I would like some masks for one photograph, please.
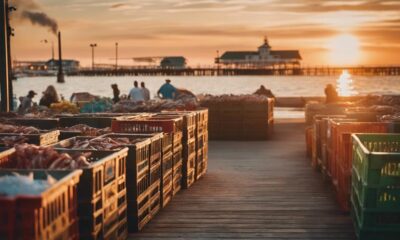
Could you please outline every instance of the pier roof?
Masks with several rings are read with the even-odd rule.
[[[258,55],[258,52],[254,51],[226,51],[221,57],[221,59],[238,60],[245,60],[246,58],[246,56],[253,55]]]
[[[271,55],[278,57],[282,59],[302,59],[300,54],[298,50],[274,50],[269,52],[271,52]]]

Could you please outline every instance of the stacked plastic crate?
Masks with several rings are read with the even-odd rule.
[[[119,133],[154,133],[163,132],[162,148],[161,181],[161,201],[163,208],[167,205],[175,193],[180,190],[180,186],[182,175],[181,171],[182,161],[182,133],[183,117],[166,117],[159,114],[153,114],[155,115],[130,118],[128,117],[121,117],[112,121],[112,131]]]
[[[0,239],[30,239],[34,240],[45,239],[68,239],[75,240],[79,239],[77,205],[77,188],[82,170],[68,171],[18,170],[0,170],[0,177],[13,176],[19,175],[27,177],[32,174],[32,182],[39,181],[47,181],[49,176],[56,181],[55,183],[36,195],[28,194],[24,192],[19,193],[15,185],[6,186],[2,185],[3,189],[7,187],[14,190],[12,195],[2,193],[0,197],[0,214],[2,217],[2,224],[0,224]]]
[[[161,149],[162,133],[154,133],[152,134],[108,134],[100,137],[97,139],[107,138],[116,139],[120,138],[129,139],[130,144],[123,145],[129,149],[126,164],[126,168],[127,172],[126,176],[127,198],[127,211],[129,232],[135,232],[140,230],[158,213],[161,208]]]
[[[357,134],[353,136],[352,190],[351,193],[352,214],[357,236],[360,240],[379,239],[392,240],[399,239],[400,233],[400,223],[399,219],[400,213],[400,192],[399,188],[400,184],[400,135],[396,134]]]
[[[124,206],[125,202],[119,202],[119,198],[126,199],[125,167],[128,148],[117,151],[104,151],[78,150],[56,149],[60,153],[65,153],[73,155],[79,152],[90,152],[91,156],[89,158],[90,166],[81,169],[83,172],[78,185],[78,203],[79,231],[80,237],[84,239],[119,239],[125,237],[117,235],[121,229],[127,227],[118,225],[121,218],[118,209]],[[5,169],[16,169],[17,163],[14,157],[15,149],[11,149],[0,153],[0,168]]]
[[[208,130],[208,118],[209,114],[207,109],[196,110],[196,126],[195,137],[196,139],[195,144],[196,149],[195,176],[196,180],[200,179],[207,171],[208,163],[208,135],[209,137]]]
[[[181,184],[182,188],[186,189],[190,187],[195,181],[195,173],[196,151],[196,133],[197,113],[193,111],[166,111],[162,113],[165,116],[169,116],[173,117],[178,116],[183,116],[182,147],[182,180]],[[179,159],[179,155],[173,158],[175,159]]]
[[[352,167],[352,150],[351,133],[387,133],[389,126],[387,123],[377,122],[356,122],[349,120],[343,121],[332,119],[330,123],[331,129],[331,143],[332,151],[329,160],[328,169],[332,182],[336,188],[336,194],[339,205],[343,211],[350,211],[350,199]]]

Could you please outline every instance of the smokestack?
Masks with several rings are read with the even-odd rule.
[[[62,54],[61,37],[61,32],[58,32],[58,45],[59,55],[59,59],[58,63],[59,65],[57,77],[57,82],[59,83],[63,83],[65,82],[63,70],[62,58]]]

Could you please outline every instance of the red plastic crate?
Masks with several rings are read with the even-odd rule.
[[[349,152],[349,148],[351,148],[351,144],[350,133],[384,133],[388,132],[389,124],[380,122],[335,122],[335,120],[331,120],[331,142],[330,142],[332,150],[329,158],[328,169],[334,183],[337,184],[337,170],[339,164],[341,166],[345,169],[349,169],[351,172],[351,155]],[[345,140],[342,140],[342,134],[347,134]],[[344,144],[347,144],[344,148]]]
[[[338,166],[337,176],[338,182],[337,180],[336,193],[336,198],[342,211],[345,212],[349,212],[350,210],[350,203],[351,183],[351,172],[350,172],[346,169],[345,169],[340,166]]]
[[[61,236],[66,236],[70,239],[75,239],[79,234],[77,228],[69,229],[77,220],[77,188],[82,170],[66,171],[21,170],[1,170],[0,175],[10,175],[16,172],[23,175],[27,175],[32,172],[35,179],[47,179],[48,174],[57,180],[57,182],[41,193],[37,195],[19,195],[12,197],[0,196],[0,214],[1,218],[0,223],[0,238],[9,239],[56,239]]]

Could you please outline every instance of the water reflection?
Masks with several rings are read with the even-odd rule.
[[[347,70],[343,70],[343,71],[339,78],[337,79],[336,88],[340,96],[351,96],[359,94],[355,90],[353,85],[353,81],[351,77],[351,73],[350,75]]]

